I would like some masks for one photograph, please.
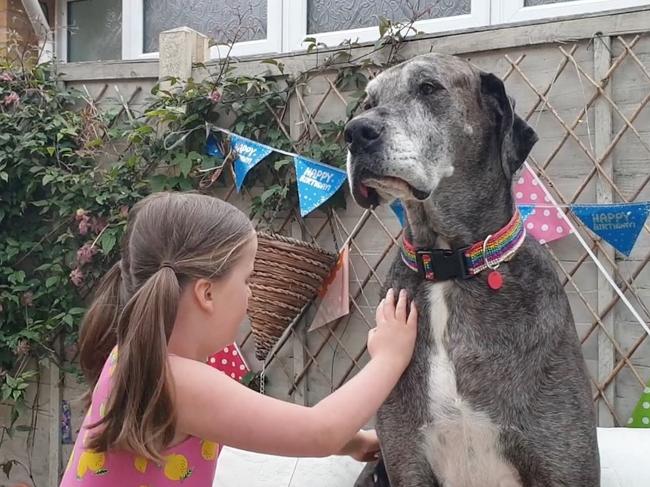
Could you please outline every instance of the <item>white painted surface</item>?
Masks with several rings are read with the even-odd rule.
[[[598,438],[601,462],[601,487],[650,487],[650,464],[648,460],[650,456],[650,429],[620,428],[598,428]]]
[[[300,459],[258,454],[225,447],[220,456],[214,487],[352,487],[364,465],[347,457],[305,458]],[[601,460],[601,487],[650,487],[650,464],[647,460],[650,456],[650,429],[610,428],[598,428],[598,437]]]
[[[365,464],[356,461],[348,457],[335,456],[324,458],[291,458],[253,453],[226,447],[220,454],[215,481],[212,487],[304,487],[352,487]]]

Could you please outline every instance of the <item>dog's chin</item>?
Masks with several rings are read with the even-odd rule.
[[[373,208],[378,206],[384,202],[382,197],[376,189],[368,186],[361,182],[355,182],[352,187],[352,194],[353,198],[358,205],[364,208]]]
[[[362,185],[368,188],[369,195],[374,197],[378,204],[384,202],[399,199],[403,201],[414,201],[421,202],[429,198],[430,192],[420,190],[414,187],[401,178],[390,176],[383,176],[379,177],[373,177],[367,178],[362,181]]]

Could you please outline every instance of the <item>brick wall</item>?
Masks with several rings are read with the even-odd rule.
[[[21,0],[0,0],[0,49],[5,48],[14,39],[18,39],[22,45],[35,45],[37,40],[29,18],[25,12]],[[54,21],[55,0],[46,0],[40,2],[43,7],[51,27]]]

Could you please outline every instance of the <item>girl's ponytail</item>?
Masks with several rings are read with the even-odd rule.
[[[118,322],[117,334],[120,345],[117,366],[113,376],[113,389],[103,418],[94,426],[102,425],[87,445],[95,451],[105,451],[111,448],[127,450],[154,461],[162,462],[161,451],[175,436],[175,417],[172,399],[172,385],[167,363],[167,344],[173,328],[181,290],[178,279],[171,265],[162,265],[137,291],[126,304]]]
[[[80,365],[89,384],[94,387],[100,375],[103,366],[111,351],[117,342],[117,322],[121,310],[120,301],[120,295],[122,283],[121,274],[121,261],[117,261],[103,278],[98,285],[94,299],[83,320],[80,332]]]

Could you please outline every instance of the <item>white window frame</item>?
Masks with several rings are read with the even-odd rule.
[[[544,19],[549,19],[587,13],[595,13],[608,10],[619,9],[648,5],[650,4],[649,0],[578,0],[526,7],[525,0],[491,0],[491,7],[492,11],[491,16],[492,24],[499,24]]]
[[[429,33],[449,31],[509,23],[553,18],[641,6],[650,5],[650,0],[577,0],[530,7],[524,7],[525,0],[471,0],[471,14],[417,21],[414,25],[418,30]],[[379,36],[378,26],[372,27],[315,34],[307,34],[307,10],[308,0],[267,0],[267,39],[235,43],[231,55],[244,56],[299,51],[307,47],[303,42],[305,38],[312,37],[330,47],[335,47],[345,40],[364,42],[375,41]],[[158,52],[144,53],[144,17],[143,0],[122,0],[122,60],[158,58]],[[67,26],[67,5],[71,0],[55,0],[56,24],[56,52],[59,60],[66,63],[68,49]],[[210,58],[215,59],[225,56],[227,51],[224,45],[210,47]]]
[[[147,59],[160,57],[158,52],[144,53],[144,11],[143,0],[122,0],[122,60]],[[267,0],[267,37],[263,39],[236,43],[233,47],[231,55],[236,56],[245,56],[264,53],[280,53],[282,49],[282,6],[283,0]],[[57,56],[60,61],[67,62],[68,44],[67,36],[68,18],[68,11],[67,4],[73,0],[56,0],[56,18]],[[224,56],[227,51],[223,45],[218,45],[210,47],[210,58],[217,59]]]
[[[307,33],[307,10],[308,0],[284,0],[284,13],[283,17],[285,28],[282,48],[286,52],[303,50],[307,47],[303,42],[305,38],[310,37],[331,47],[335,47],[345,40],[349,40],[361,42],[376,41],[379,37],[378,26],[357,29],[311,34]],[[490,25],[490,0],[471,0],[471,14],[462,15],[417,21],[413,26],[417,29],[424,32],[438,32],[485,26]]]

